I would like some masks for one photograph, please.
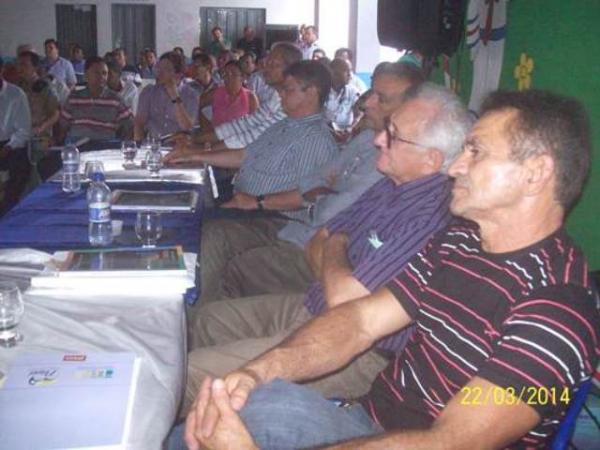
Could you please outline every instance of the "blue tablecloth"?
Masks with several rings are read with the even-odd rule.
[[[63,193],[60,183],[47,182],[41,185],[4,216],[0,221],[0,248],[10,248],[27,247],[49,252],[89,247],[88,234],[88,213],[85,195],[87,186],[83,184],[80,192],[73,194]],[[158,245],[181,245],[185,251],[198,252],[202,211],[202,203],[201,200],[195,213],[174,213],[162,214],[163,235]],[[123,221],[123,233],[116,238],[111,247],[132,246],[139,245],[134,233],[135,212],[113,212],[111,218]],[[202,186],[194,185],[141,183],[124,185],[110,184],[112,191],[119,188],[133,190],[174,190],[193,189],[198,190],[202,200]]]

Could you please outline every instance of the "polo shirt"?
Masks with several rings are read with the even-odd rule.
[[[83,137],[98,140],[120,138],[124,138],[130,135],[133,127],[133,123],[131,110],[125,105],[119,95],[105,87],[99,97],[91,97],[88,87],[81,90],[71,92],[61,112],[61,118],[62,126],[69,128],[67,137],[76,139]]]
[[[386,177],[374,185],[353,204],[332,219],[326,225],[330,233],[345,232],[349,238],[347,256],[353,269],[352,275],[367,289],[372,292],[389,282],[426,243],[435,233],[447,225],[452,217],[449,211],[449,206],[451,195],[451,182],[446,175],[438,173],[398,185]],[[305,306],[314,315],[320,314],[327,308],[322,285],[318,282],[310,286],[305,298]],[[388,350],[395,351],[402,350],[411,333],[401,331],[378,342],[377,347]]]
[[[288,117],[275,124],[268,129],[255,141],[246,148],[246,156],[236,177],[234,188],[236,192],[243,192],[253,195],[275,193],[297,189],[301,180],[323,165],[334,159],[338,152],[338,148],[324,120],[321,113],[301,118],[292,118]],[[292,211],[285,214],[291,217],[304,219],[307,211]]]

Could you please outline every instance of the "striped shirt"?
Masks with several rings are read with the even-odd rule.
[[[387,285],[410,316],[416,321],[417,331],[405,349],[377,378],[363,404],[374,420],[387,430],[423,428],[431,425],[451,399],[475,374],[505,389],[511,388],[538,412],[542,419],[538,425],[510,448],[546,448],[565,410],[564,390],[568,388],[570,399],[583,380],[588,379],[596,366],[600,350],[599,341],[600,317],[589,292],[588,269],[586,259],[563,229],[524,249],[503,254],[488,254],[482,248],[477,226],[469,222],[461,222],[439,233],[422,252],[415,256],[400,275]],[[557,392],[556,399],[532,404],[526,399],[542,387]]]
[[[281,99],[276,89],[270,86],[266,86],[262,91],[259,101],[259,107],[253,114],[222,124],[214,129],[218,138],[223,141],[228,148],[242,148],[246,147],[253,142],[272,125],[287,117],[281,105]]]
[[[73,138],[86,137],[99,140],[104,139],[125,138],[131,136],[133,125],[132,113],[117,94],[105,87],[99,97],[91,97],[88,87],[81,90],[71,92],[61,112],[61,122],[63,127],[69,128],[68,137]]]
[[[334,159],[338,153],[338,148],[321,114],[316,114],[299,119],[289,118],[280,121],[269,128],[254,142],[247,147],[246,156],[235,179],[235,192],[243,192],[253,195],[274,193],[297,189],[301,179],[307,176],[323,165]],[[292,211],[285,214],[291,217],[303,220],[306,215],[306,211]]]
[[[389,177],[381,180],[359,198],[356,202],[333,218],[326,226],[330,232],[346,232],[349,237],[347,255],[353,270],[353,276],[372,292],[392,279],[419,250],[424,246],[434,233],[446,226],[452,217],[449,212],[450,184],[447,175],[435,174],[397,186]],[[322,313],[326,307],[324,293],[321,284],[317,282],[310,287],[305,298],[305,306],[314,315]],[[392,351],[402,350],[410,334],[403,331],[384,339],[378,343],[378,347]]]

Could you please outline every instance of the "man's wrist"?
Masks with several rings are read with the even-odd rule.
[[[171,98],[171,103],[176,104],[181,104],[182,102],[182,100],[180,96],[176,96],[175,98]]]

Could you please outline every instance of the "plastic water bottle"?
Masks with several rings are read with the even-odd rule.
[[[89,241],[92,246],[104,246],[109,245],[112,241],[112,230],[110,213],[111,197],[111,193],[110,188],[106,185],[104,174],[96,172],[92,176],[92,180],[87,192],[87,198],[89,213],[89,227],[88,229]]]
[[[63,167],[62,190],[70,193],[79,191],[81,187],[80,175],[79,172],[79,163],[80,161],[79,152],[76,146],[72,144],[67,144],[61,153]]]

